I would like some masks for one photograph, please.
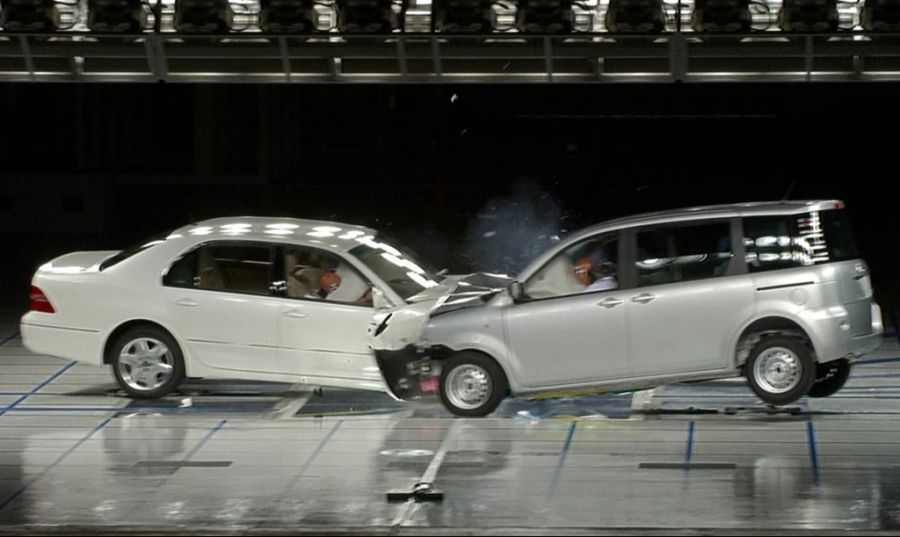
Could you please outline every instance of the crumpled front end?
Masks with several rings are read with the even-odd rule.
[[[429,290],[428,296],[410,297],[410,303],[394,308],[375,312],[370,330],[371,339],[377,362],[390,392],[397,398],[407,400],[437,395],[441,371],[441,360],[449,351],[434,342],[425,340],[423,334],[429,320],[435,316],[467,308],[482,306],[499,293],[503,292],[512,279],[505,276],[483,273],[478,273],[467,276],[448,278],[443,294]]]

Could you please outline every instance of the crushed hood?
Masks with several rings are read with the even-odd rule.
[[[440,287],[444,287],[443,291],[428,314],[432,316],[465,308],[483,305],[498,293],[504,290],[514,279],[508,276],[489,273],[475,273],[467,276],[455,277],[449,282],[445,281]]]
[[[369,326],[372,348],[379,350],[399,350],[418,342],[423,328],[430,317],[456,310],[483,305],[497,294],[505,289],[513,279],[506,276],[487,273],[477,273],[464,276],[448,276],[437,286],[428,289],[407,299],[407,303],[400,306],[376,311]]]

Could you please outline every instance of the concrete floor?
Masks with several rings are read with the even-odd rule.
[[[784,412],[769,415],[741,380],[664,387],[650,392],[537,401],[509,399],[487,419],[453,419],[435,403],[401,404],[378,394],[327,390],[317,396],[308,387],[258,383],[192,382],[177,395],[155,402],[134,402],[119,394],[108,370],[32,354],[22,347],[15,318],[9,317],[0,324],[0,534],[38,533],[189,533],[532,534],[711,533],[802,534],[875,533],[900,535],[900,349],[893,339],[855,368],[846,389],[827,399],[803,400]],[[387,501],[388,490],[411,491],[423,478],[445,494],[442,501]]]

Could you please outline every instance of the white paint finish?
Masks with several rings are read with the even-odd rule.
[[[284,373],[306,376],[318,376],[349,380],[355,379],[377,383],[382,379],[370,348],[368,329],[373,313],[371,307],[334,303],[322,300],[278,299],[279,316],[278,320],[282,349],[280,353],[280,364]]]
[[[33,324],[31,320],[47,322],[49,315],[35,312],[30,312],[23,317],[21,332],[24,344],[31,352],[75,360],[94,365],[102,365],[102,355],[97,349],[103,345],[101,333],[94,331],[78,330]]]
[[[203,290],[172,288],[163,288],[174,324],[179,327],[181,338],[191,357],[210,368],[235,371],[283,372],[279,365],[279,357],[277,317],[279,301],[272,297]],[[178,303],[191,303],[197,305],[183,306]]]
[[[23,316],[21,326],[24,343],[32,351],[95,365],[103,365],[105,346],[116,329],[129,321],[146,321],[160,325],[173,335],[184,353],[188,376],[309,383],[384,391],[383,381],[371,353],[367,331],[373,310],[329,303],[307,324],[312,328],[296,347],[312,352],[305,364],[290,364],[294,357],[281,350],[281,335],[295,327],[294,318],[281,327],[283,298],[201,290],[163,287],[162,277],[175,258],[209,241],[235,241],[304,246],[329,251],[356,269],[381,292],[379,300],[388,305],[404,304],[404,300],[362,262],[348,252],[377,231],[348,224],[311,220],[244,217],[209,220],[175,230],[157,244],[100,272],[99,264],[116,252],[73,252],[43,264],[31,282],[45,292],[56,312],[52,314],[30,312]]]

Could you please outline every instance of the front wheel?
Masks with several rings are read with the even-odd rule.
[[[458,416],[473,417],[481,417],[493,412],[509,391],[508,382],[502,369],[491,357],[475,352],[460,352],[447,359],[442,368],[440,396],[445,407],[452,413]]]
[[[130,329],[118,337],[110,349],[109,361],[112,365],[114,374],[120,386],[132,397],[147,399],[163,397],[175,390],[184,377],[185,369],[182,352],[172,336],[160,328],[148,325]]]
[[[784,405],[792,403],[809,392],[816,378],[816,365],[810,349],[800,339],[784,336],[773,336],[762,339],[753,349],[745,369],[749,384],[756,395],[765,402],[774,405]]]
[[[849,362],[845,359],[842,359],[818,365],[816,378],[814,383],[808,394],[810,397],[819,398],[830,396],[840,390],[848,380],[851,367]]]

